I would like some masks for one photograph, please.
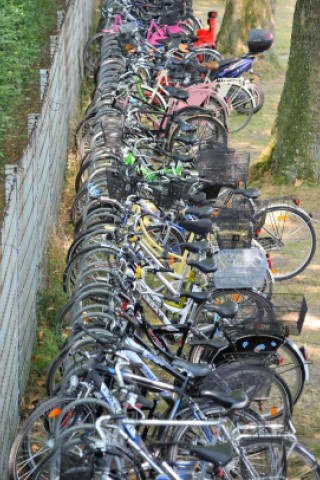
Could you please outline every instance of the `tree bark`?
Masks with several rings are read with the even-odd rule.
[[[275,145],[269,163],[272,167],[272,171],[286,180],[306,179],[318,181],[320,177],[320,27],[320,0],[297,0],[293,21],[291,44],[288,67],[283,92],[280,100],[274,132]]]
[[[247,50],[247,38],[249,30],[253,28],[262,28],[274,33],[274,24],[275,0],[226,0],[226,4],[225,11],[217,39],[224,53],[233,54],[242,53]]]

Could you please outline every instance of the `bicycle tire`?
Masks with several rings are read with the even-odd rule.
[[[270,205],[256,215],[255,219],[263,225],[259,230],[256,239],[269,255],[272,263],[272,272],[275,280],[278,281],[290,279],[296,276],[306,269],[310,263],[315,253],[316,247],[316,234],[310,216],[302,210],[289,205],[282,205]],[[297,242],[300,246],[297,250]]]
[[[85,67],[88,71],[88,72],[92,74],[95,70],[97,66],[97,61],[99,61],[99,57],[101,52],[101,46],[97,50],[97,46],[95,52],[90,52],[90,47],[91,49],[94,44],[94,42],[99,42],[104,35],[104,33],[102,32],[98,32],[89,38],[86,43],[83,50],[83,62]]]
[[[264,106],[265,98],[264,92],[261,86],[257,84],[251,82],[247,82],[249,83],[246,83],[246,87],[251,93],[254,99],[255,104],[254,108],[253,113],[254,114],[258,113],[263,107]]]
[[[227,111],[226,106],[223,101],[217,95],[213,94],[208,101],[208,104],[202,107],[189,106],[179,109],[176,114],[175,117],[188,116],[194,114],[209,114],[214,116],[218,120],[227,128],[227,118],[228,114]]]
[[[196,155],[200,149],[209,147],[213,143],[220,143],[226,146],[227,142],[227,133],[223,124],[210,114],[196,114],[184,118],[185,123],[193,123],[196,127],[196,131],[188,135],[181,131],[180,125],[176,125],[171,132],[168,139],[168,150],[177,152],[180,151],[187,154]],[[190,145],[186,144],[184,140],[186,137],[190,139]],[[182,140],[179,140],[179,136],[181,136]],[[193,142],[193,138],[195,138],[195,142]]]
[[[190,420],[190,425],[186,426],[176,427],[173,431],[170,440],[170,444],[174,444],[168,449],[168,461],[175,464],[178,463],[179,449],[185,450],[184,446],[193,445],[191,446],[205,445],[209,444],[207,436],[203,431],[206,428],[196,427],[192,426],[192,420],[194,417],[188,410],[179,415],[179,411],[177,417],[186,420]],[[248,423],[250,425],[255,424],[259,426],[263,426],[264,422],[259,415],[257,415],[249,409],[245,409],[232,412],[228,412],[224,411],[216,405],[209,404],[200,406],[202,414],[208,419],[221,418],[230,419],[230,427],[242,425]],[[219,426],[207,427],[212,433],[215,441],[223,441],[218,431]],[[267,426],[265,431],[268,431]],[[184,453],[182,458],[185,458]]]
[[[293,441],[280,434],[278,437],[272,436],[261,438],[256,437],[244,439],[240,441],[243,452],[251,466],[260,475],[253,477],[256,479],[261,478],[273,478],[291,480],[320,480],[320,467],[315,457],[303,446],[299,443],[293,444]],[[242,478],[253,478],[248,476],[248,470],[243,463],[240,462],[239,467]],[[270,461],[267,461],[266,453],[270,452],[270,448],[274,450]],[[275,463],[275,454],[278,461]]]
[[[201,63],[209,63],[213,61],[217,61],[221,60],[222,57],[220,53],[212,48],[199,46],[195,47],[194,54],[196,54],[198,59]],[[217,72],[210,72],[210,80],[214,80],[215,74]]]
[[[271,301],[261,292],[250,289],[217,289],[209,290],[210,296],[206,304],[216,304],[220,305],[228,300],[238,303],[238,312],[235,320],[235,324],[250,320],[254,321],[269,322],[275,321],[275,318]],[[208,313],[205,309],[205,305],[201,305],[198,310],[198,314],[195,321],[195,325],[207,324],[212,322],[214,316],[211,312],[211,318],[208,318]],[[203,319],[199,316],[203,314]]]
[[[291,394],[289,389],[283,379],[272,370],[266,367],[254,365],[248,359],[234,362],[229,364],[227,363],[218,365],[216,372],[218,376],[226,382],[229,388],[233,389],[241,389],[245,391],[250,401],[250,409],[259,415],[265,420],[270,421],[281,419],[285,425],[289,419],[291,419],[293,407]]]
[[[303,390],[306,378],[306,373],[303,356],[298,348],[292,341],[267,334],[250,335],[240,334],[238,337],[234,332],[232,345],[226,345],[218,351],[215,349],[211,350],[208,346],[200,343],[193,346],[189,355],[189,361],[196,363],[203,362],[203,361],[213,363],[216,365],[232,361],[243,355],[249,359],[251,354],[252,362],[267,362],[269,368],[275,371],[279,377],[283,379],[291,394],[293,405],[297,402]],[[264,354],[270,352],[271,358],[271,363]],[[259,352],[263,352],[261,358]],[[277,357],[273,356],[276,352]]]
[[[172,253],[178,255],[183,255],[183,248],[179,245],[186,241],[181,232],[174,226],[164,223],[160,224],[150,225],[146,226],[146,231],[151,237],[159,246],[163,250],[169,248],[168,253]],[[169,228],[169,234],[168,231],[168,226]]]
[[[47,440],[54,429],[54,423],[56,416],[49,418],[51,412],[53,412],[73,401],[75,397],[67,396],[56,397],[43,400],[39,406],[32,412],[16,436],[10,451],[8,466],[10,479],[15,480],[26,480],[31,477],[32,471],[41,460],[43,454],[51,450]],[[33,428],[37,434],[32,436]],[[92,414],[87,410],[88,414]]]
[[[78,362],[83,362],[83,355],[79,356],[79,352],[83,350],[86,352],[90,351],[91,352],[100,352],[103,347],[90,337],[85,337],[71,342],[56,355],[52,361],[47,372],[45,386],[48,396],[56,395],[59,390],[64,371],[69,368],[68,359],[68,355],[70,358],[70,364],[75,365],[77,364],[77,359],[76,355],[82,358]],[[92,328],[89,327],[93,334],[111,341],[114,340],[114,336],[106,330],[96,328],[92,327]],[[88,348],[92,346],[92,349]]]
[[[293,404],[296,404],[300,397],[303,391],[306,378],[306,373],[303,356],[298,347],[295,348],[294,343],[288,339],[285,339],[284,343],[278,348],[277,352],[281,360],[280,364],[273,367],[278,375],[284,379],[291,393]]]
[[[226,95],[226,99],[229,109],[228,125],[228,129],[229,133],[235,133],[245,128],[252,118],[255,104],[254,105],[254,100],[249,90],[245,87],[241,85],[231,84],[229,89]]]

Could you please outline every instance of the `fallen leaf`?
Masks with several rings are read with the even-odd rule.
[[[296,179],[295,182],[294,186],[297,187],[299,187],[303,185],[304,181],[305,180],[300,179]]]

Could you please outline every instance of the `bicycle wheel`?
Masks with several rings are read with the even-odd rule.
[[[161,224],[152,224],[145,227],[147,234],[150,238],[151,242],[155,242],[157,245],[158,253],[160,254],[164,252],[164,250],[168,252],[168,254],[183,255],[183,250],[180,245],[185,241],[184,237],[177,228],[167,223]],[[147,246],[149,241],[148,237],[143,236],[142,240]]]
[[[252,117],[255,104],[254,105],[254,100],[250,92],[246,87],[232,83],[226,93],[225,98],[229,108],[228,127],[229,133],[235,133],[241,130],[248,124]]]
[[[273,478],[279,480],[296,480],[300,479],[307,480],[320,480],[320,468],[318,463],[314,456],[304,447],[300,443],[294,444],[294,440],[279,436],[271,436],[264,438],[255,437],[240,440],[240,444],[242,453],[239,458],[239,468],[242,478],[251,479],[262,479]]]
[[[217,119],[227,128],[228,122],[228,113],[227,106],[224,100],[218,97],[218,95],[214,92],[212,92],[212,93],[207,104],[206,109],[210,110]]]
[[[91,358],[98,355],[101,351],[103,347],[91,338],[83,338],[67,346],[58,353],[52,361],[49,367],[46,378],[46,391],[49,396],[55,395],[59,392],[62,379],[65,371],[72,367],[76,368],[83,363],[84,359]],[[99,335],[99,338],[104,339],[107,341],[114,342],[114,336],[105,330],[90,328],[95,335]]]
[[[234,320],[234,324],[241,323],[245,320],[247,321],[252,320],[264,322],[270,322],[275,320],[272,304],[268,298],[262,293],[248,289],[217,289],[210,291],[210,297],[206,304],[219,305],[229,300],[237,303],[238,307],[238,311],[236,319]],[[208,311],[205,305],[199,306],[198,314],[195,320],[195,326],[207,325],[218,319],[217,314]]]
[[[209,63],[213,61],[218,61],[222,58],[220,53],[212,48],[204,47],[198,46],[200,47],[196,47],[194,52],[197,56],[198,59],[200,63]],[[212,80],[213,80],[215,75],[215,71],[209,74],[213,77]]]
[[[40,462],[46,457],[53,445],[50,440],[53,436],[57,419],[62,409],[75,399],[70,396],[62,397],[50,398],[43,401],[31,414],[22,427],[15,439],[12,445],[9,456],[9,475],[11,480],[24,480],[31,479],[33,471]],[[83,406],[81,408],[70,411],[64,422],[64,427],[70,426],[77,422],[82,423],[95,421],[91,410]]]
[[[145,103],[160,110],[164,112],[166,110],[167,104],[166,100],[161,94],[151,87],[147,85],[141,84],[133,84],[131,90],[137,94]]]
[[[227,142],[227,133],[225,128],[221,122],[211,115],[207,114],[197,114],[184,118],[184,121],[195,126],[195,131],[191,133],[187,133],[182,131],[180,126],[178,125],[173,128],[168,140],[168,150],[173,151],[176,153],[180,152],[186,154],[196,155],[200,149],[209,147],[213,143],[220,143],[226,146]]]
[[[245,391],[250,402],[250,409],[260,416],[263,419],[269,421],[283,421],[285,425],[292,414],[292,400],[290,392],[284,381],[272,370],[260,365],[253,365],[251,359],[243,360],[218,365],[215,372],[216,380],[214,380],[215,384],[219,385],[220,378],[220,385],[224,383],[232,390],[240,389]]]
[[[286,339],[282,345],[277,350],[280,361],[278,365],[272,366],[278,375],[286,382],[291,394],[294,405],[298,400],[303,390],[306,378],[306,373],[303,356],[298,347],[290,340]]]
[[[261,87],[260,85],[251,82],[247,82],[249,83],[246,83],[246,87],[250,92],[254,100],[255,105],[254,108],[253,112],[254,114],[260,111],[262,108],[264,104],[265,99],[264,92]]]
[[[201,114],[211,114],[225,126],[226,129],[228,118],[228,114],[227,107],[223,99],[219,97],[213,92],[208,101],[207,105],[204,107],[199,107],[189,106],[179,109],[176,114],[176,117],[183,117],[191,115],[200,113]]]
[[[256,217],[257,222],[263,225],[257,233],[256,239],[269,255],[272,263],[272,272],[276,281],[286,280],[292,278],[302,272],[310,263],[314,255],[316,248],[316,235],[310,216],[301,210],[289,205],[271,205],[259,213]]]
[[[168,461],[173,463],[178,466],[186,462],[186,455],[188,455],[188,462],[194,463],[194,468],[198,468],[198,463],[195,457],[191,456],[188,450],[188,446],[198,446],[213,445],[227,440],[225,430],[231,435],[235,428],[242,427],[244,432],[246,424],[250,426],[255,425],[263,427],[263,421],[260,416],[247,409],[227,413],[217,406],[208,403],[203,405],[200,404],[201,413],[205,419],[213,421],[216,419],[217,424],[212,426],[202,427],[192,425],[192,420],[194,420],[194,416],[191,412],[187,410],[177,415],[177,419],[189,420],[190,424],[185,426],[177,427],[173,430],[170,444],[172,445],[168,451]]]

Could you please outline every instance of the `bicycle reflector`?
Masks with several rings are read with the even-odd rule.
[[[278,410],[277,406],[272,406],[270,410],[270,413],[272,417],[275,417],[277,415],[278,411]]]
[[[57,418],[60,414],[61,412],[61,408],[56,408],[52,409],[49,413],[48,416],[49,419]]]
[[[297,206],[300,206],[301,202],[299,198],[295,198],[294,200],[294,204]]]

